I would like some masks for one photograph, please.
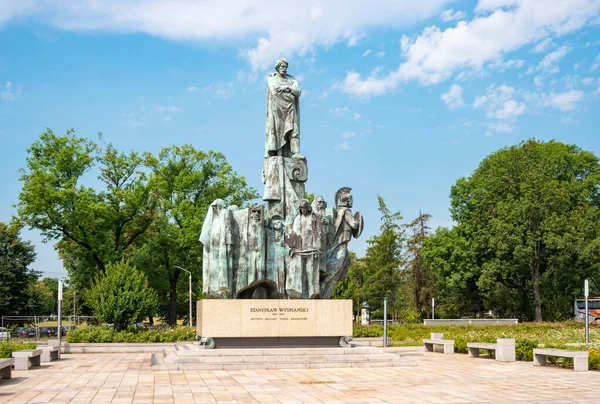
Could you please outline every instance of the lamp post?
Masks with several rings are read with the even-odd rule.
[[[58,313],[57,330],[58,338],[59,354],[60,356],[61,348],[62,350],[61,345],[62,323],[62,311],[63,289],[63,283],[61,279],[58,284]]]
[[[192,277],[191,272],[185,269],[180,266],[175,265],[174,268],[176,268],[186,272],[189,276],[189,325],[192,326]]]

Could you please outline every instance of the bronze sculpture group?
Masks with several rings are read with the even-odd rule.
[[[348,244],[352,237],[359,238],[363,228],[363,218],[359,212],[353,215],[351,188],[342,187],[335,193],[335,207],[330,209],[322,196],[316,197],[311,205],[305,198],[304,184],[307,180],[307,160],[300,153],[299,99],[301,90],[296,79],[287,74],[288,62],[280,58],[275,64],[276,72],[269,75],[267,82],[267,102],[265,148],[265,158],[262,172],[264,188],[263,199],[267,204],[243,209],[233,206],[225,207],[222,199],[214,201],[208,211],[200,238],[204,247],[203,262],[203,295],[208,298],[260,298],[265,299],[330,298],[336,282],[345,279],[349,265]]]

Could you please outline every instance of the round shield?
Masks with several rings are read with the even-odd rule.
[[[363,217],[361,213],[357,211],[354,215],[355,220],[358,224],[358,228],[352,231],[354,238],[359,238],[362,233],[364,226],[364,222]]]

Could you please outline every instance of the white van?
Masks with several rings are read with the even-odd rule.
[[[5,327],[0,327],[0,340],[7,340],[9,336],[9,333],[7,328]]]

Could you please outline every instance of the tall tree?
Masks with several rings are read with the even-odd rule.
[[[402,255],[405,241],[405,228],[398,223],[402,218],[400,211],[394,212],[390,211],[382,197],[378,195],[379,210],[381,214],[381,233],[368,240],[368,247],[363,261],[365,266],[365,286],[363,290],[370,306],[374,308],[381,307],[381,299],[388,296],[391,304],[391,316],[395,318],[401,269],[404,264]]]
[[[423,243],[422,258],[430,272],[435,291],[436,305],[436,312],[443,317],[457,318],[483,312],[483,305],[477,284],[481,274],[481,267],[477,252],[466,235],[462,234],[461,228],[456,226],[451,229],[439,227],[432,236]]]
[[[147,242],[136,251],[133,258],[137,265],[147,273],[153,286],[162,298],[167,300],[167,321],[172,325],[176,323],[177,291],[182,268],[191,272],[196,282],[201,282],[201,264],[203,247],[198,240],[206,214],[211,203],[217,199],[224,199],[228,205],[241,206],[250,200],[258,197],[256,191],[247,185],[245,178],[236,174],[223,154],[212,151],[202,152],[187,144],[182,146],[173,146],[162,149],[157,157],[146,154],[146,164],[151,168],[150,181],[151,192],[156,198],[159,214],[151,229]]]
[[[34,308],[32,305],[35,301],[35,297],[33,294],[36,280],[40,274],[30,267],[35,259],[35,254],[33,246],[28,242],[22,240],[19,235],[19,229],[0,222],[0,312],[4,315],[25,315],[34,314]]]
[[[349,299],[353,301],[353,311],[359,314],[362,303],[366,298],[364,290],[365,280],[365,266],[363,261],[357,258],[356,253],[349,251],[350,263],[347,275],[345,279],[337,283],[334,288],[332,294],[332,298],[337,299]]]
[[[482,272],[477,285],[488,305],[504,300],[511,290],[518,290],[531,301],[532,313],[525,314],[536,321],[541,321],[546,297],[560,305],[563,313],[568,310],[573,297],[580,289],[585,277],[598,279],[600,266],[600,164],[596,156],[575,146],[554,141],[542,142],[531,139],[520,144],[497,151],[484,159],[471,177],[459,179],[451,191],[452,217],[460,226],[479,256]],[[549,314],[556,308],[552,308],[545,313]]]
[[[428,266],[422,256],[422,252],[424,244],[429,237],[430,229],[427,224],[432,215],[420,213],[412,222],[407,225],[410,236],[407,240],[407,252],[406,265],[409,275],[409,281],[406,283],[409,289],[409,293],[413,300],[414,307],[422,313],[430,311],[430,302],[433,295],[433,286]]]
[[[18,205],[18,220],[32,228],[38,229],[47,241],[55,241],[64,264],[73,282],[79,286],[88,287],[98,272],[103,272],[107,263],[118,261],[128,253],[153,222],[156,215],[156,203],[149,192],[146,176],[142,169],[142,158],[136,153],[119,153],[110,143],[103,149],[90,140],[76,137],[71,129],[63,136],[59,136],[48,129],[28,148],[27,168],[23,170],[20,178],[23,183]],[[94,169],[98,169],[98,178],[105,187],[99,191],[83,184],[86,175]]]

